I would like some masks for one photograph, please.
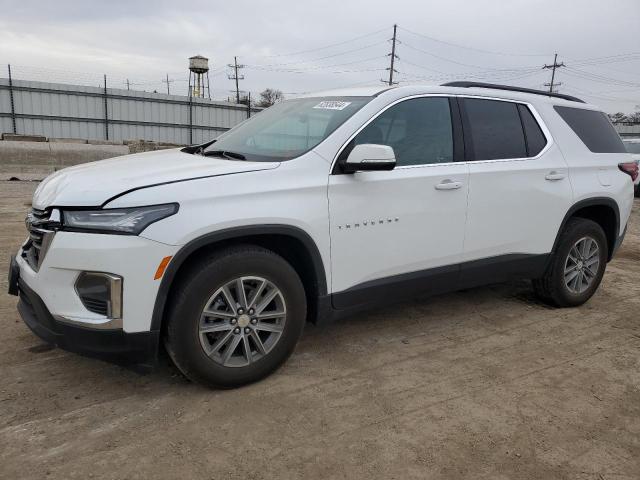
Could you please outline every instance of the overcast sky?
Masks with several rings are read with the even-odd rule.
[[[440,83],[464,78],[538,88],[550,80],[550,71],[540,67],[553,62],[554,51],[567,66],[558,70],[555,79],[562,83],[558,91],[582,97],[610,112],[632,112],[640,102],[640,0],[508,0],[445,0],[343,1],[325,0],[317,2],[295,0],[249,1],[122,1],[58,0],[54,1],[0,0],[0,63],[11,63],[16,78],[97,84],[106,72],[110,86],[123,88],[128,77],[133,89],[167,91],[161,80],[168,73],[173,92],[186,92],[188,57],[199,53],[210,58],[210,79],[214,98],[226,98],[234,87],[226,66],[236,54],[243,65],[241,88],[254,94],[269,86],[292,94],[357,84],[375,84],[386,78],[393,23],[399,24],[396,66],[400,83]]]

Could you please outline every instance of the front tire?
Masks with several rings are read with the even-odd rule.
[[[249,245],[229,248],[212,254],[191,264],[172,297],[165,337],[166,348],[175,365],[190,380],[213,387],[233,388],[262,379],[282,365],[291,354],[302,333],[306,317],[306,298],[301,280],[291,265],[273,251]]]
[[[601,226],[591,220],[580,218],[572,218],[567,223],[565,228],[560,237],[556,250],[553,254],[550,265],[542,278],[533,280],[534,289],[538,297],[544,302],[557,307],[575,307],[583,304],[592,297],[602,280],[606,267],[608,247],[606,236]]]

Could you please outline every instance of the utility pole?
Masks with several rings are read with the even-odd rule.
[[[391,40],[392,42],[392,49],[391,53],[386,56],[390,56],[390,67],[386,68],[389,72],[389,77],[388,81],[382,80],[384,83],[388,83],[389,86],[399,83],[393,81],[393,74],[398,72],[394,69],[395,60],[399,58],[396,54],[397,30],[397,24],[394,24],[393,29],[393,36]]]
[[[127,90],[130,90],[130,84],[129,79],[126,79],[126,82]]]
[[[245,65],[238,64],[236,55],[234,57],[234,64],[228,64],[228,68],[229,67],[234,69],[234,75],[227,76],[230,80],[235,80],[236,90],[236,103],[240,103],[239,80],[244,80],[244,75],[239,75],[237,70],[244,68]]]
[[[11,115],[13,135],[17,133],[16,122],[16,118],[14,98],[13,87],[11,67],[8,63],[8,76],[10,101]]]
[[[557,53],[555,53],[553,65],[545,65],[541,68],[546,69],[552,69],[552,74],[550,83],[545,83],[544,85],[549,87],[549,93],[554,93],[554,87],[559,86],[563,83],[559,82],[554,82],[556,69],[558,68],[565,67],[563,62],[557,64]]]
[[[106,73],[104,76],[104,88],[103,92],[104,102],[104,117],[105,135],[105,139],[109,141],[109,126],[108,103],[107,80]]]
[[[166,83],[167,85],[167,95],[170,95],[170,83],[174,82],[174,80],[169,80],[169,77],[167,73],[166,78],[166,80],[162,80],[162,83]]]

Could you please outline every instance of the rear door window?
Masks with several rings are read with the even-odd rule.
[[[625,153],[626,151],[623,143],[609,120],[603,112],[562,106],[554,106],[555,110],[574,132],[591,152],[596,153]]]
[[[465,114],[467,120],[465,134],[470,141],[475,160],[485,160],[519,158],[527,158],[527,151],[524,133],[522,124],[516,103],[493,100],[465,98],[463,102]]]

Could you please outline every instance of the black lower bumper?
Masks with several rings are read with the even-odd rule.
[[[23,282],[17,279],[19,294],[18,310],[24,322],[35,334],[46,342],[68,351],[130,367],[142,372],[150,371],[156,364],[159,339],[159,332],[127,333],[121,330],[100,330],[71,325],[57,320],[53,317],[40,297]]]

